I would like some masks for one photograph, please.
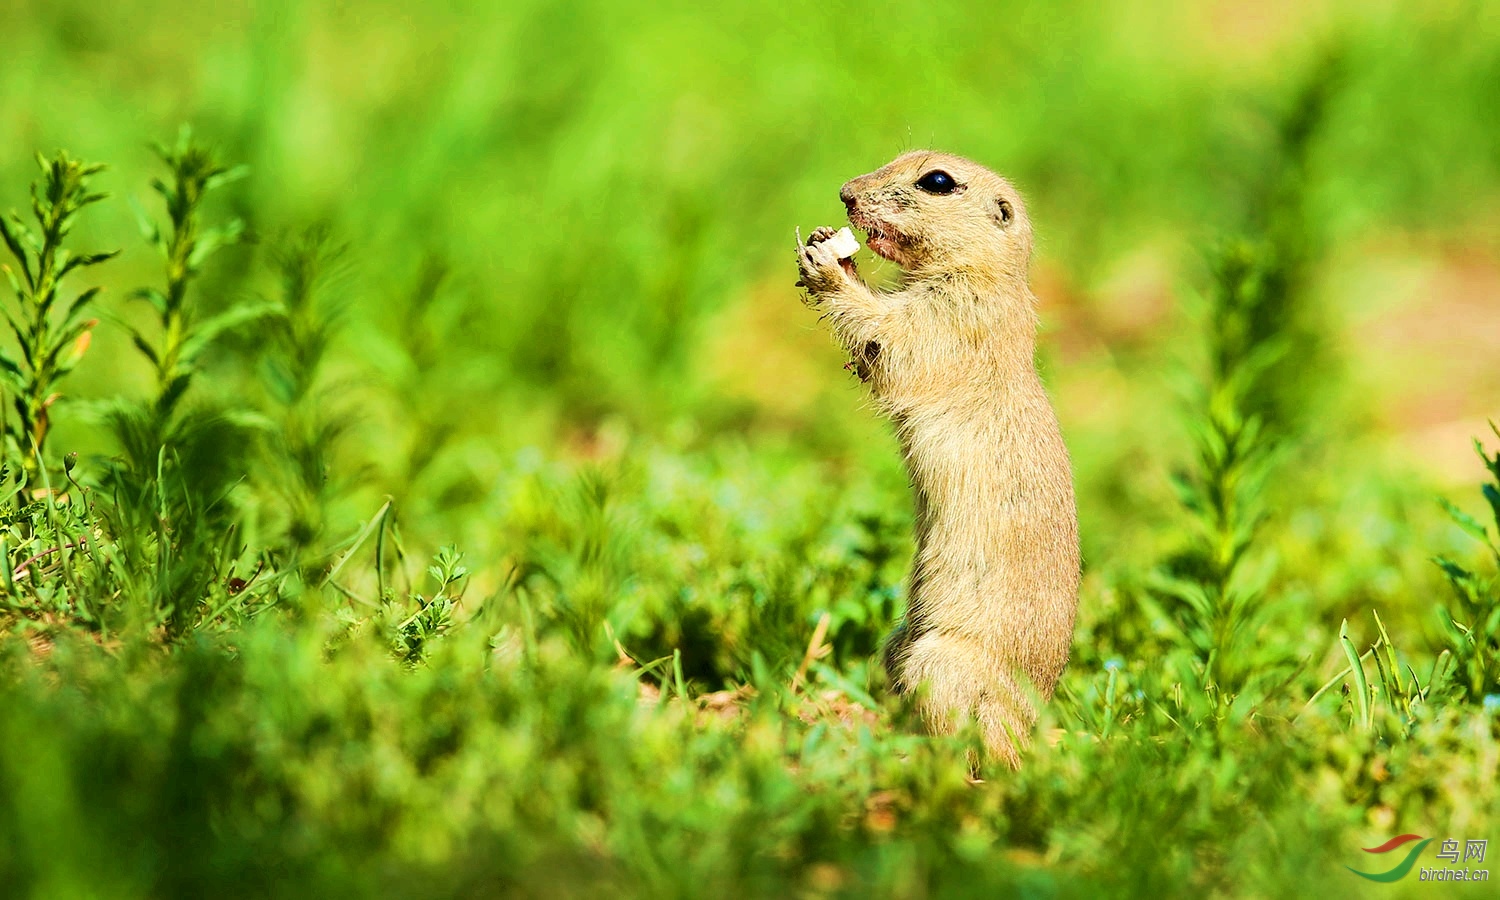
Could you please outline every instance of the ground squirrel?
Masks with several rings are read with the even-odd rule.
[[[851,224],[866,232],[868,247],[903,270],[899,290],[873,291],[825,243],[834,230],[820,227],[797,249],[801,280],[881,409],[895,424],[914,491],[917,548],[910,577],[906,618],[885,644],[885,666],[897,690],[919,692],[920,714],[934,731],[950,730],[965,715],[978,721],[990,752],[1013,766],[1036,718],[1037,701],[1049,700],[1068,656],[1078,598],[1080,563],[1076,510],[1068,452],[1035,365],[1036,301],[1027,284],[1033,232],[1020,196],[1009,182],[968,159],[918,150],[845,184],[840,191]]]

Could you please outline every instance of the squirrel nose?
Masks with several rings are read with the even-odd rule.
[[[847,183],[840,189],[840,198],[848,210],[852,211],[856,204],[856,199],[852,189]]]

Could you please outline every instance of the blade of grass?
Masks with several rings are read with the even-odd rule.
[[[1339,643],[1350,663],[1350,670],[1353,674],[1357,690],[1357,709],[1362,727],[1369,729],[1371,720],[1368,682],[1361,662],[1362,656],[1358,654],[1352,641],[1349,636],[1347,619],[1343,619],[1339,633]]]
[[[375,515],[364,525],[354,539],[349,549],[342,554],[336,563],[324,577],[323,583],[328,584],[332,582],[349,560],[382,522],[393,501],[388,497]]]

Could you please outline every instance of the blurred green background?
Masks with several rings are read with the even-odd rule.
[[[206,312],[276,295],[275,250],[311,224],[347,246],[319,299],[334,340],[318,376],[318,403],[338,423],[317,519],[330,561],[390,497],[412,560],[456,544],[471,575],[461,620],[488,619],[475,647],[566,633],[571,662],[544,661],[530,677],[562,705],[526,727],[560,737],[506,750],[503,732],[439,743],[520,812],[503,823],[444,805],[458,782],[426,781],[426,751],[395,739],[399,787],[336,782],[298,770],[308,737],[206,751],[211,765],[173,743],[172,721],[122,711],[113,725],[91,719],[115,663],[21,659],[19,671],[56,664],[95,699],[51,696],[45,677],[11,676],[7,734],[52,715],[70,723],[45,751],[74,760],[41,774],[7,756],[14,833],[40,829],[109,855],[154,807],[127,805],[91,832],[64,801],[25,812],[26,784],[89,789],[88,757],[66,755],[107,731],[121,757],[154,746],[172,761],[102,788],[144,792],[176,767],[236,785],[233,815],[255,823],[226,836],[224,808],[173,826],[214,847],[200,869],[173,870],[175,830],[150,837],[119,893],[205,890],[260,852],[356,893],[399,871],[403,891],[462,857],[436,891],[547,893],[544,872],[559,860],[597,862],[570,875],[580,893],[603,886],[766,893],[964,893],[962,877],[944,880],[932,858],[1046,891],[1190,889],[1262,895],[1343,875],[1333,833],[1378,842],[1399,827],[1493,826],[1496,803],[1488,780],[1480,797],[1403,805],[1372,774],[1382,737],[1347,738],[1331,713],[1294,755],[1254,744],[1238,764],[1189,740],[1181,757],[1154,757],[1157,735],[1117,750],[1073,748],[1035,763],[1032,779],[977,800],[965,786],[886,795],[911,747],[848,736],[849,761],[784,772],[777,743],[837,721],[840,707],[685,750],[692,720],[639,725],[660,744],[618,746],[630,692],[603,686],[617,636],[639,662],[680,653],[681,687],[699,695],[786,680],[824,612],[832,614],[830,662],[817,683],[859,701],[880,682],[867,661],[900,608],[900,580],[909,553],[907,482],[887,427],[869,409],[815,315],[798,303],[792,231],[843,222],[842,182],[914,147],[935,147],[971,157],[1010,177],[1027,197],[1038,235],[1041,365],[1073,454],[1086,562],[1080,641],[1069,678],[1082,706],[1102,702],[1102,664],[1113,659],[1145,679],[1165,643],[1144,597],[1188,531],[1171,474],[1191,463],[1195,385],[1212,369],[1203,334],[1213,326],[1214,250],[1223,237],[1267,235],[1283,253],[1292,299],[1265,326],[1287,332],[1280,374],[1258,401],[1282,437],[1260,549],[1269,620],[1254,633],[1269,654],[1303,661],[1295,708],[1344,665],[1337,624],[1346,617],[1368,645],[1376,607],[1405,652],[1430,662],[1443,643],[1432,604],[1448,595],[1434,554],[1479,558],[1436,496],[1479,514],[1475,484],[1485,476],[1470,443],[1500,414],[1500,9],[1491,3],[0,2],[0,209],[24,209],[36,153],[59,149],[110,165],[93,184],[112,195],[79,219],[74,241],[85,248],[123,248],[89,276],[105,286],[103,324],[68,385],[51,444],[91,460],[116,452],[89,403],[149,392],[150,376],[123,327],[148,321],[124,298],[159,278],[160,261],[138,235],[136,207],[159,217],[152,141],[169,140],[183,123],[250,174],[214,195],[208,209],[245,220],[252,240],[223,250],[193,294]],[[233,623],[223,632],[247,671],[226,680],[227,709],[212,736],[240,723],[338,721],[343,700],[288,701],[295,711],[255,707],[254,698],[310,689],[309,667],[329,634]],[[453,686],[378,667],[377,653],[325,677],[413,715]],[[231,404],[248,396],[262,334],[231,333],[207,361],[193,397]],[[1223,776],[1221,790],[1199,805],[1107,795],[1092,805],[1093,765],[1152,779],[1172,770],[1178,787]],[[37,888],[88,895],[88,854],[9,861]],[[691,800],[704,784],[737,794],[739,831],[717,835],[699,870],[673,863],[720,823]],[[127,708],[216,669],[216,650],[147,666]],[[526,685],[438,715],[528,719]],[[486,839],[536,828],[537,845],[512,844],[517,870],[488,880]],[[674,791],[645,792],[635,813],[599,810],[663,767],[681,777]],[[1318,850],[1292,851],[1256,834],[1265,825],[1325,838]],[[1493,769],[1493,724],[1451,763]],[[356,595],[385,589],[384,562],[347,574]],[[613,753],[633,756],[615,781],[578,788]],[[557,805],[534,809],[484,778],[510,779]],[[1176,835],[1176,850],[1142,863],[1153,825]],[[1429,799],[1445,775],[1431,768],[1399,789]],[[249,479],[252,512],[278,504],[276,485]],[[797,807],[789,794],[828,792],[826,807]],[[358,632],[360,606],[323,611]],[[388,854],[386,870],[354,874],[371,855]],[[1012,881],[1015,871],[1051,870],[1054,880]],[[1214,803],[1265,811],[1257,824]],[[893,274],[862,252],[866,276]]]
[[[427,485],[382,484],[464,506],[477,500],[519,446],[584,447],[603,421],[654,434],[684,423],[705,431],[791,434],[827,453],[884,442],[787,279],[792,227],[842,221],[836,186],[913,146],[965,153],[1012,177],[1029,196],[1040,236],[1035,278],[1046,336],[1047,373],[1087,478],[1119,475],[1122,455],[1152,452],[1170,411],[1161,365],[1179,343],[1182,298],[1196,287],[1197,247],[1253,218],[1278,157],[1284,117],[1305,83],[1330,66],[1335,80],[1301,175],[1314,262],[1312,289],[1336,352],[1315,362],[1309,383],[1346,375],[1355,398],[1337,424],[1403,440],[1407,460],[1449,480],[1474,473],[1462,439],[1493,410],[1497,161],[1500,141],[1493,114],[1500,85],[1493,10],[1487,4],[1005,4],[747,6],[708,15],[699,4],[466,4],[140,3],[106,13],[88,5],[48,2],[6,10],[0,173],[18,204],[34,150],[66,149],[112,165],[99,184],[117,196],[83,224],[85,239],[127,251],[100,276],[116,297],[154,271],[149,249],[132,243],[131,197],[148,206],[149,145],[186,123],[252,172],[226,204],[263,237],[326,220],[352,245],[340,366],[356,386],[372,459],[385,471],[420,435],[445,438]],[[441,297],[420,312],[434,346],[420,373],[407,370],[389,345],[410,335],[404,309],[426,265],[449,272]],[[97,395],[134,376],[125,341],[101,339],[73,391]],[[208,273],[207,305],[253,290],[254,247]],[[392,382],[409,389],[408,408],[392,407]]]

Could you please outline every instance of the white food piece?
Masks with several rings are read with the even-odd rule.
[[[860,245],[850,228],[846,227],[841,229],[823,243],[835,252],[838,258],[842,260],[853,256],[860,249]]]

